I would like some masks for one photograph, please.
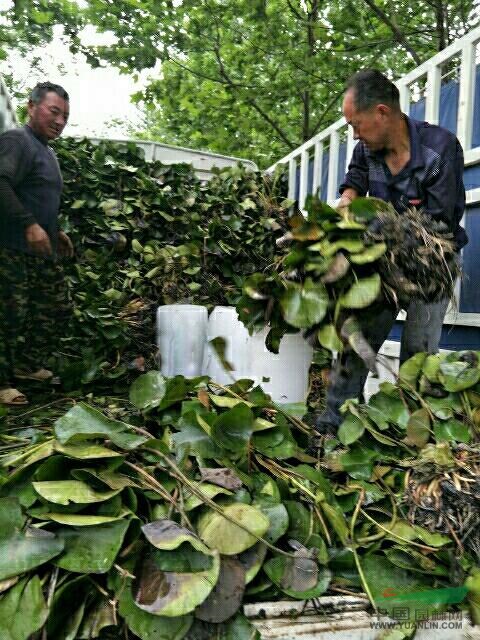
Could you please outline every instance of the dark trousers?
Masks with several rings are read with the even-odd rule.
[[[6,249],[0,249],[0,387],[11,383],[14,368],[24,369],[34,371],[46,364],[48,358],[56,347],[58,336],[65,326],[69,310],[62,265],[52,260],[24,254]]]
[[[428,304],[417,301],[412,301],[406,310],[407,316],[403,324],[400,357],[401,364],[417,352],[437,353],[438,349],[444,317],[448,307],[448,299],[434,304]],[[338,360],[330,377],[330,381],[327,391],[326,408],[319,416],[317,422],[320,430],[325,425],[339,426],[343,420],[339,409],[346,400],[360,397],[366,381],[368,371],[360,357],[353,351],[347,350]],[[393,327],[398,310],[390,306],[386,305],[380,308],[373,321],[371,319],[362,326],[363,334],[377,353]]]

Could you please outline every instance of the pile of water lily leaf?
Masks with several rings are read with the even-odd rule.
[[[373,606],[393,614],[396,606],[410,606],[411,622],[418,607],[418,592],[429,591],[421,611],[438,611],[445,607],[445,588],[450,589],[448,603],[461,603],[468,594],[475,622],[480,622],[479,556],[480,494],[478,490],[480,386],[479,354],[471,351],[438,356],[416,355],[402,366],[398,384],[385,383],[366,405],[351,400],[344,406],[345,420],[319,462],[304,453],[310,433],[302,418],[304,407],[274,405],[261,389],[244,380],[224,388],[208,379],[164,378],[155,370],[136,378],[128,397],[66,397],[23,414],[5,412],[0,421],[0,637],[10,640],[78,638],[162,640],[251,640],[260,637],[241,611],[244,603],[290,599],[308,600],[326,594],[366,593]]]
[[[73,308],[70,324],[64,328],[60,360],[52,365],[60,374],[66,389],[76,389],[81,384],[103,381],[109,384],[128,381],[130,375],[154,366],[155,346],[155,311],[158,305],[183,302],[204,305],[211,309],[216,305],[234,305],[240,296],[244,278],[267,267],[273,261],[276,251],[275,240],[284,233],[290,204],[284,197],[285,186],[280,175],[265,176],[241,166],[217,171],[209,182],[202,182],[189,164],[164,165],[160,162],[145,162],[143,150],[133,143],[116,143],[104,141],[97,145],[87,140],[64,139],[55,144],[64,179],[61,216],[62,226],[70,235],[75,247],[75,259],[65,262],[66,277]]]
[[[268,347],[276,351],[283,333],[303,329],[326,349],[339,352],[347,344],[362,357],[371,370],[375,372],[375,355],[362,335],[362,326],[367,326],[374,319],[382,305],[398,306],[413,297],[431,302],[452,297],[458,270],[455,259],[455,245],[444,225],[415,210],[398,215],[390,204],[374,198],[357,198],[346,208],[335,210],[315,197],[309,196],[306,202],[307,217],[298,214],[289,219],[291,230],[281,239],[284,245],[290,242],[289,251],[280,253],[271,269],[247,278],[237,308],[240,317],[251,332],[269,324]]]

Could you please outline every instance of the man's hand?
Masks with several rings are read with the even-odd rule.
[[[339,201],[337,204],[337,210],[348,208],[356,197],[358,197],[358,194],[356,190],[352,188],[346,188],[343,192]]]
[[[73,257],[74,253],[74,248],[72,243],[68,235],[64,231],[59,231],[58,236],[58,253],[59,257]]]
[[[52,255],[52,250],[51,243],[48,235],[42,227],[38,223],[35,223],[25,228],[25,235],[28,246],[32,252],[38,255]]]

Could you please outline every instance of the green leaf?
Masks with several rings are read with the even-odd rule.
[[[477,567],[475,567],[465,581],[465,586],[468,591],[468,599],[470,607],[470,613],[475,626],[476,625],[480,624],[480,572]]]
[[[260,634],[249,620],[242,614],[238,613],[234,618],[226,623],[226,627],[221,636],[219,636],[218,640],[261,640]]]
[[[376,217],[378,213],[386,210],[391,206],[379,198],[369,197],[361,197],[353,199],[349,206],[349,211],[358,219],[369,221]]]
[[[101,438],[107,438],[120,448],[127,449],[134,449],[146,442],[147,437],[137,435],[131,432],[131,428],[128,424],[108,418],[99,411],[83,403],[79,403],[72,408],[64,415],[55,422],[54,427],[55,436],[61,444],[77,443],[86,440]]]
[[[262,501],[254,503],[253,506],[258,507],[264,515],[266,515],[270,523],[269,528],[265,534],[264,537],[267,541],[273,544],[283,536],[287,531],[289,527],[289,518],[287,510],[284,504],[280,503],[278,504],[270,503],[263,499]]]
[[[59,452],[68,457],[76,459],[95,459],[117,457],[121,456],[121,453],[112,450],[100,445],[94,444],[77,444],[63,445],[56,441],[54,444],[55,451]]]
[[[254,417],[251,409],[244,404],[240,404],[232,409],[223,413],[216,418],[212,426],[211,434],[214,441],[227,450],[238,453],[246,451],[251,436],[253,432],[253,427]]]
[[[338,433],[338,438],[342,444],[349,445],[360,439],[366,429],[362,421],[356,416],[352,414],[348,414],[347,416],[340,426]]]
[[[232,492],[222,487],[213,484],[205,483],[194,483],[197,490],[203,497],[203,499],[195,494],[186,489],[184,497],[184,510],[188,512],[205,503],[206,498],[212,500],[219,494],[226,495],[232,495]]]
[[[419,459],[424,462],[434,463],[437,467],[443,467],[447,469],[453,468],[455,464],[455,460],[449,443],[444,441],[436,444],[427,444],[421,451],[419,455]]]
[[[99,637],[104,628],[117,625],[115,617],[116,611],[110,601],[105,598],[100,598],[95,606],[88,611],[84,617],[78,636],[78,640],[88,640]]]
[[[377,376],[376,360],[377,355],[363,334],[361,326],[357,319],[353,315],[344,321],[341,329],[340,334],[343,339],[346,339],[353,350],[363,361],[368,370]]]
[[[402,429],[406,429],[410,416],[408,409],[400,397],[390,396],[380,390],[370,398],[368,405],[366,409],[368,415],[378,426],[381,430],[388,428],[389,423],[395,424]]]
[[[151,371],[138,377],[133,383],[130,388],[129,397],[130,401],[139,409],[143,410],[158,407],[161,403],[165,396],[166,390],[166,383],[165,379],[160,372],[155,371]]]
[[[245,584],[249,584],[256,576],[262,567],[264,561],[268,550],[266,546],[262,543],[258,543],[237,556],[239,561],[245,569]]]
[[[365,249],[365,245],[363,241],[352,238],[343,238],[334,242],[330,242],[326,239],[309,247],[310,250],[318,250],[326,257],[332,256],[340,250],[343,249],[351,253],[360,253]]]
[[[460,421],[454,418],[443,421],[436,421],[434,424],[434,433],[437,441],[446,441],[451,442],[453,441],[465,443],[469,443],[472,438],[469,427],[466,423]]]
[[[473,386],[480,380],[480,369],[477,367],[473,367],[467,362],[458,361],[456,362],[442,362],[440,365],[439,379],[447,391],[451,392],[455,392],[463,390]]]
[[[379,274],[376,273],[369,277],[361,279],[354,283],[347,293],[340,297],[340,304],[346,308],[360,309],[368,306],[374,302],[379,296],[381,288],[381,280]]]
[[[285,292],[280,299],[280,303],[285,320],[294,327],[299,328],[308,328],[313,325],[320,322],[325,316],[328,307],[329,299],[328,294],[323,284],[316,283],[310,278],[307,277],[303,285],[291,282],[287,283]]]
[[[177,572],[169,570],[165,571],[163,566],[164,562],[160,565],[148,557],[143,561],[141,577],[137,584],[136,602],[139,607],[148,612],[157,615],[173,617],[189,613],[206,599],[218,580],[220,569],[220,560],[216,551],[212,552],[194,533],[170,520],[159,520],[143,526],[142,531],[150,543],[163,552],[173,552],[187,542],[201,557],[208,557],[212,559],[211,565],[202,570],[198,570],[192,573],[187,571]]]
[[[0,637],[4,640],[29,640],[33,634],[42,628],[48,616],[48,609],[42,591],[42,586],[39,577],[35,575],[29,580],[25,578],[20,581],[7,592],[0,600]]]
[[[379,243],[370,246],[366,248],[363,252],[351,255],[350,260],[352,263],[360,265],[367,264],[371,263],[377,260],[385,254],[387,248],[385,243]]]
[[[331,526],[339,538],[343,545],[347,545],[348,537],[349,536],[348,529],[344,514],[340,508],[336,506],[333,506],[325,502],[321,502],[321,508]]]
[[[172,439],[179,456],[190,455],[199,456],[203,458],[216,458],[222,456],[222,450],[205,431],[199,425],[197,421],[197,417],[195,413],[191,412],[180,418],[175,427],[181,431],[173,434]]]
[[[227,341],[225,338],[219,336],[214,338],[208,342],[222,366],[225,371],[233,371],[234,368],[232,364],[226,359]]]
[[[298,452],[298,446],[291,432],[290,428],[286,425],[280,425],[275,428],[264,432],[254,434],[252,440],[252,446],[258,451],[264,455],[276,459],[287,459],[296,456]]]
[[[25,517],[22,513],[20,503],[16,497],[5,497],[0,499],[0,539],[7,538],[20,533],[25,523]]]
[[[440,564],[433,559],[426,556],[424,554],[414,550],[410,547],[406,546],[404,547],[396,546],[384,552],[390,562],[396,566],[407,570],[430,575],[448,577],[449,573],[448,568]]]
[[[54,444],[52,440],[49,440],[40,444],[35,444],[30,446],[18,453],[13,453],[2,458],[2,467],[18,467],[19,470],[24,469],[35,463],[52,455],[54,448]]]
[[[170,618],[176,618],[190,613],[208,597],[218,580],[220,569],[220,555],[215,552],[208,553],[212,558],[212,564],[210,568],[192,573],[180,573],[161,570],[152,560],[149,556],[145,556],[136,584],[135,603],[142,610],[155,615]]]
[[[353,478],[361,480],[369,480],[373,470],[373,461],[377,458],[378,454],[368,448],[359,446],[359,444],[355,444],[347,453],[341,454],[339,460],[344,471],[345,471]]]
[[[195,550],[203,553],[210,554],[209,550],[193,532],[185,528],[170,520],[159,520],[154,522],[147,524],[142,527],[142,531],[147,539],[152,545],[161,550],[168,551],[176,549],[187,541]]]
[[[335,256],[328,264],[328,268],[321,279],[324,284],[334,284],[346,275],[350,268],[350,263],[343,253],[339,251]],[[323,272],[325,262],[321,264],[321,269]],[[318,273],[318,267],[315,272]],[[325,257],[321,259],[325,261]]]
[[[285,500],[283,503],[287,510],[289,518],[289,524],[288,537],[299,541],[302,544],[307,544],[314,528],[311,512],[300,502],[291,500]]]
[[[451,539],[447,536],[442,534],[429,532],[428,530],[418,525],[411,525],[407,520],[399,520],[388,530],[392,533],[386,535],[397,541],[400,537],[401,539],[411,541],[419,539],[429,546],[436,547],[441,547],[451,543]]]
[[[446,420],[454,416],[454,412],[462,412],[462,405],[458,394],[449,394],[442,398],[436,398],[430,397],[426,398],[427,403],[434,416],[442,420]]]
[[[419,448],[424,447],[428,442],[430,438],[431,428],[430,419],[430,415],[427,409],[423,408],[412,413],[407,424],[407,436],[409,441]]]
[[[237,613],[242,603],[245,589],[246,580],[245,569],[241,562],[236,558],[226,556],[222,556],[221,560],[220,573],[216,585],[204,602],[195,610],[195,617],[200,620],[210,623],[218,624],[223,623]]]
[[[410,621],[414,621],[414,612],[418,608],[415,599],[418,592],[424,590],[428,587],[423,577],[419,574],[396,567],[388,561],[388,559],[378,554],[372,554],[363,558],[361,562],[366,581],[369,586],[374,599],[379,607],[388,611],[391,616],[394,609],[400,607],[407,607],[407,611]],[[413,592],[412,601],[409,606],[407,601],[396,599],[395,595],[405,595],[409,592]],[[386,593],[390,597],[384,597]]]
[[[193,617],[188,615],[171,618],[172,617],[161,617],[148,613],[137,606],[132,596],[130,583],[128,583],[121,591],[119,597],[119,613],[125,620],[130,630],[142,640],[182,640],[188,632],[193,622]]]
[[[248,505],[239,503],[226,506],[222,510],[226,517],[214,511],[208,511],[200,517],[197,525],[199,536],[209,547],[217,550],[223,555],[234,555],[242,552],[255,544],[259,537],[264,537],[270,526],[270,520],[258,508]],[[240,528],[237,523],[248,529]]]
[[[247,405],[250,408],[256,406],[252,403],[247,401],[240,398],[236,398],[228,396],[221,396],[211,393],[209,396],[214,405],[221,408],[226,408],[231,409],[242,403]]]
[[[76,527],[91,527],[108,523],[114,522],[123,518],[125,514],[121,514],[116,516],[92,515],[61,513],[47,512],[42,514],[42,519],[51,520],[60,524]]]
[[[330,324],[322,327],[318,332],[318,339],[322,347],[334,352],[341,352],[343,349],[343,344],[340,338],[334,325]]]
[[[325,567],[318,568],[318,578],[316,586],[306,590],[296,591],[284,586],[287,577],[288,569],[288,559],[282,556],[277,556],[267,561],[264,565],[264,570],[268,577],[285,593],[290,597],[302,600],[319,597],[325,593],[330,583],[332,576],[331,572]]]
[[[425,360],[422,369],[423,373],[431,383],[438,383],[439,379],[438,375],[440,371],[440,365],[442,361],[442,356],[438,354],[429,354]]]
[[[55,481],[33,482],[33,486],[39,495],[48,501],[56,504],[67,505],[70,503],[83,504],[87,504],[105,501],[116,495],[120,490],[102,492],[93,490],[89,485],[83,482],[75,480],[67,480],[65,481]]]
[[[292,236],[295,240],[302,241],[315,241],[319,240],[325,236],[325,233],[317,223],[306,220],[302,215],[297,215],[290,218],[289,222],[292,229]]]
[[[32,528],[28,530],[26,534],[14,534],[6,538],[0,539],[0,580],[4,580],[11,577],[16,576],[31,570],[49,561],[62,552],[64,546],[63,541],[52,533],[37,530]]]
[[[78,528],[74,527],[62,528],[57,531],[58,538],[64,543],[65,550],[63,554],[53,562],[57,566],[68,571],[79,573],[106,573],[111,569],[123,542],[127,530],[130,524],[126,519],[119,521],[95,526]]]
[[[407,388],[413,387],[415,390],[417,385],[417,381],[420,376],[425,361],[427,357],[427,353],[420,352],[410,358],[401,365],[399,372],[399,376],[400,382],[405,384]]]
[[[75,640],[82,621],[85,608],[85,603],[90,591],[91,583],[85,575],[69,580],[65,583],[55,592],[55,596],[52,603],[47,626],[48,637],[57,638],[60,640]]]

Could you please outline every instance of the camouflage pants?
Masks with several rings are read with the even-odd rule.
[[[61,263],[0,248],[0,386],[11,383],[14,368],[25,369],[30,371],[35,370],[46,364],[49,357],[55,349],[59,334],[64,327],[68,316],[67,296]]]

